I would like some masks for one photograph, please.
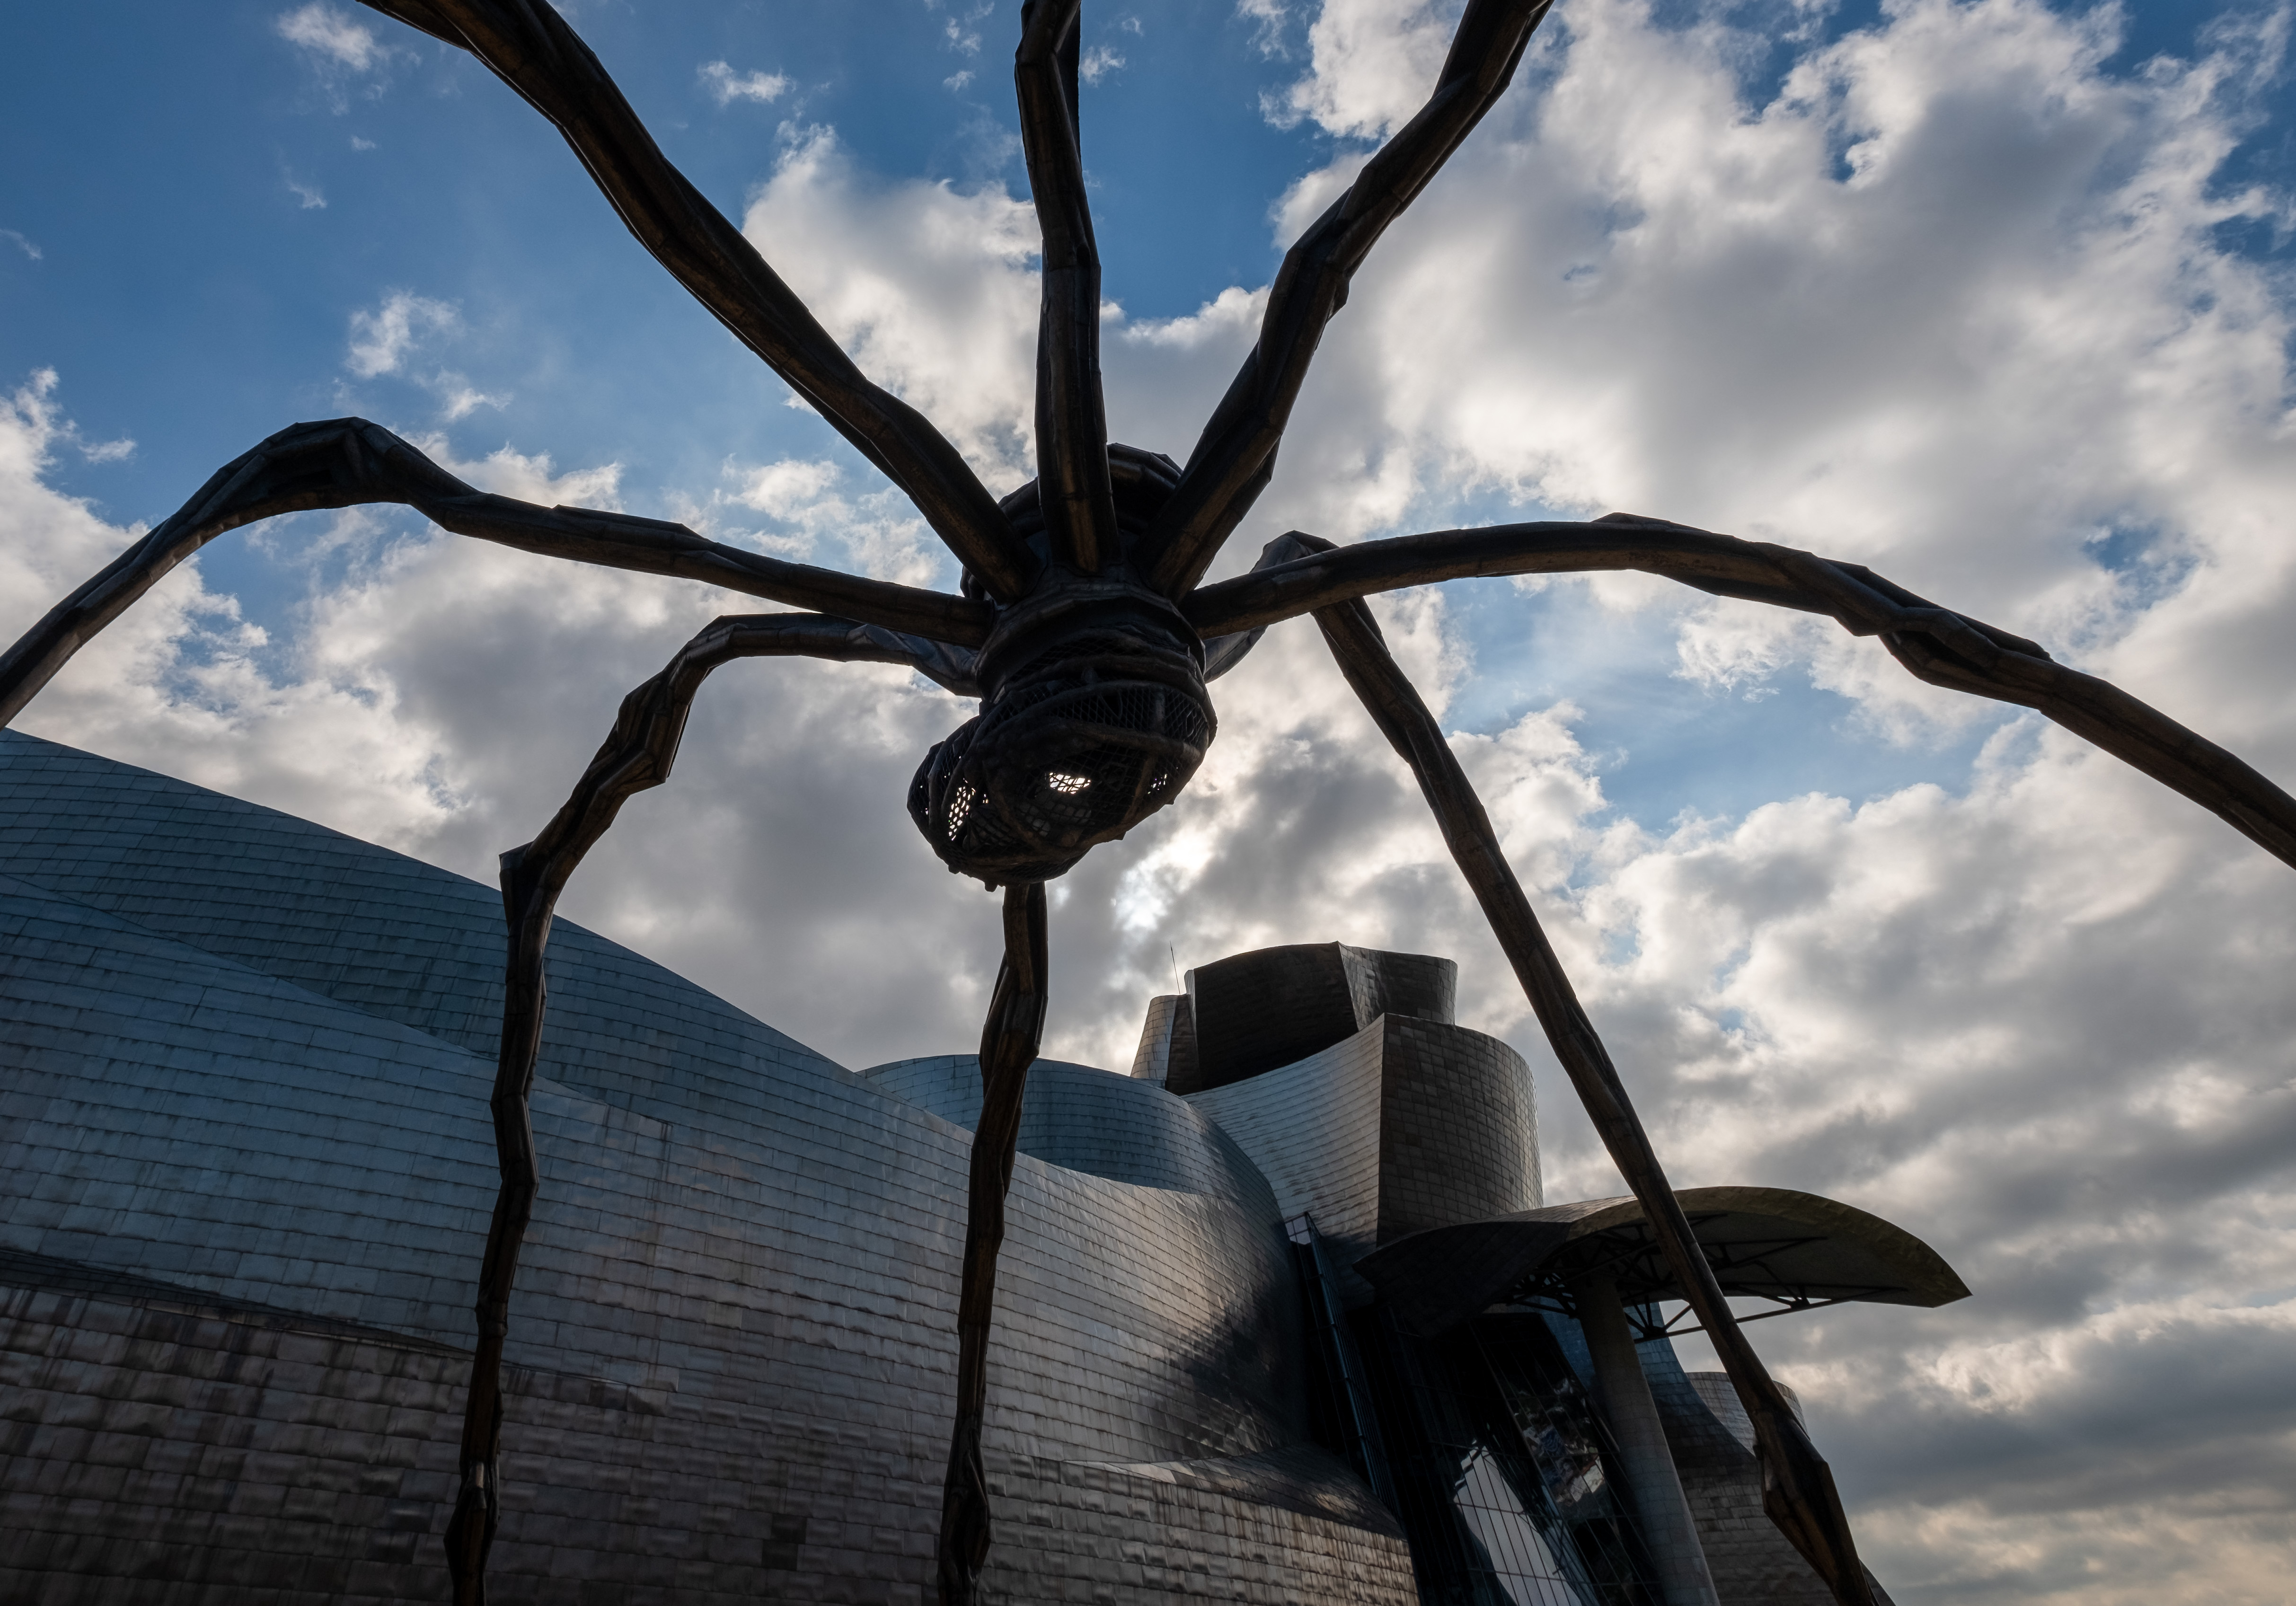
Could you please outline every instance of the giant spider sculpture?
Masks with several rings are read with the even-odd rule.
[[[544,0],[365,0],[368,5],[475,56],[558,127],[637,238],[694,295],[905,493],[965,567],[957,596],[783,561],[710,542],[676,524],[480,494],[388,431],[356,418],[292,426],[219,471],[184,507],[58,605],[0,660],[0,723],[12,718],[79,648],[176,564],[228,529],[288,512],[398,502],[451,531],[554,557],[698,580],[810,610],[721,618],[632,694],[569,801],[535,840],[502,859],[511,955],[493,1112],[502,1180],[482,1266],[457,1499],[446,1537],[457,1601],[478,1602],[498,1510],[502,1357],[516,1262],[537,1186],[528,1104],[545,1008],[544,949],[558,894],[628,797],[668,779],[687,711],[704,677],[734,658],[795,655],[906,665],[982,708],[923,758],[907,798],[912,818],[946,864],[1004,891],[1004,951],[981,1042],[984,1105],[973,1143],[959,1313],[959,1374],[938,1561],[947,1606],[974,1601],[991,1534],[981,1445],[994,1281],[1025,1078],[1046,1020],[1046,882],[1180,796],[1217,729],[1206,686],[1275,620],[1312,614],[1345,676],[1413,772],[1562,1065],[1635,1194],[1753,1422],[1769,1515],[1846,1606],[1874,1599],[1827,1468],[1739,1328],[1627,1095],[1435,719],[1390,655],[1363,597],[1453,578],[1634,569],[1723,594],[1830,616],[1855,635],[1876,636],[1919,679],[2037,709],[2218,814],[2276,856],[2296,866],[2296,800],[2242,761],[2107,684],[2056,664],[2037,643],[1932,603],[1859,566],[1633,515],[1450,530],[1342,547],[1296,532],[1270,544],[1252,572],[1210,586],[1198,582],[1263,488],[1321,334],[1372,247],[1505,89],[1551,0],[1469,0],[1431,97],[1290,250],[1270,291],[1259,339],[1185,463],[1107,441],[1098,357],[1100,274],[1078,147],[1078,0],[1028,0],[1015,71],[1026,160],[1043,238],[1034,482],[998,502],[928,420],[868,381],[742,235],[666,160],[595,56]]]

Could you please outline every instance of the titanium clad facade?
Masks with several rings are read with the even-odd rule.
[[[1188,1102],[1236,1141],[1272,1184],[1285,1217],[1309,1214],[1343,1268],[1338,1280],[1351,1307],[1369,1301],[1371,1291],[1351,1264],[1380,1244],[1424,1229],[1537,1208],[1542,1201],[1529,1068],[1510,1046],[1494,1037],[1444,1022],[1388,1013],[1344,1039],[1297,1062],[1186,1096]]]
[[[1017,1142],[1018,1151],[1057,1167],[1146,1187],[1179,1190],[1227,1200],[1251,1219],[1282,1220],[1270,1184],[1234,1140],[1201,1112],[1152,1084],[1092,1068],[1040,1058],[1029,1068]],[[978,1055],[949,1053],[891,1062],[860,1073],[871,1085],[970,1132],[978,1123],[982,1094]]]
[[[1422,1230],[1538,1208],[1543,1202],[1532,1082],[1527,1063],[1509,1045],[1492,1037],[1447,1023],[1390,1014],[1382,1017],[1382,1082],[1379,1239],[1385,1243]]]
[[[504,934],[495,890],[291,817],[22,735],[0,732],[0,1606],[440,1600],[477,1270],[497,1184],[489,1113]],[[1661,1428],[1631,1463],[1603,1420],[1570,1293],[1511,1261],[1542,1198],[1530,1071],[1506,1044],[1455,1023],[1452,963],[1324,943],[1237,955],[1189,973],[1186,994],[1152,1001],[1131,1076],[1042,1060],[1029,1073],[999,1274],[985,1451],[996,1520],[990,1601],[1460,1606],[1621,1606],[1659,1598],[1631,1466],[1672,1467],[1723,1606],[1820,1605],[1823,1587],[1761,1512],[1759,1473],[1727,1397],[1685,1378],[1663,1337],[1636,1346]],[[549,946],[550,1004],[532,1108],[543,1175],[512,1306],[503,1516],[488,1582],[498,1602],[929,1602],[953,1397],[955,1297],[980,1064],[970,1053],[906,1059],[857,1075],[640,956],[561,921]],[[1367,1281],[1355,1263],[1386,1244],[1431,1286]],[[1856,1232],[1930,1257],[1900,1230],[1858,1215]],[[1836,1238],[1847,1208],[1807,1200]]]
[[[1832,1595],[1769,1520],[1763,1508],[1761,1471],[1753,1452],[1753,1428],[1724,1373],[1685,1373],[1669,1356],[1645,1364],[1684,1491],[1696,1522],[1717,1592],[1726,1601],[1759,1601],[1783,1606],[1832,1606]]]
[[[1351,1307],[1369,1298],[1369,1288],[1352,1270],[1352,1262],[1376,1246],[1379,1225],[1383,1028],[1374,1026],[1290,1066],[1187,1097],[1187,1102],[1234,1138],[1269,1181],[1285,1218],[1308,1214],[1333,1252],[1342,1294]]]
[[[437,1600],[477,1264],[495,1182],[488,1113],[502,935],[491,890],[274,813],[12,733],[0,755],[0,1281],[5,1282],[3,1600]],[[955,1307],[968,1140],[956,1126],[830,1062],[630,953],[561,922],[552,942],[552,1024],[533,1104],[544,1184],[513,1304],[504,1529],[490,1577],[500,1601],[926,1601],[953,1386]],[[1117,1090],[1106,1129],[1163,1133],[1170,1162],[1150,1186],[1022,1157],[1015,1169],[991,1372],[989,1462],[999,1531],[990,1588],[1007,1600],[1406,1601],[1414,1596],[1400,1532],[1341,1461],[1308,1440],[1297,1277],[1265,1184],[1185,1106],[1152,1115],[1160,1090],[1088,1073]]]
[[[1173,1040],[1163,1054],[1164,1080],[1175,1094],[1204,1092],[1296,1062],[1349,1037],[1385,1013],[1452,1024],[1456,988],[1456,962],[1436,956],[1398,954],[1328,943],[1280,946],[1234,955],[1187,972],[1185,1004],[1160,1023],[1160,1000],[1152,1003],[1142,1056],[1153,1064],[1159,1033]]]

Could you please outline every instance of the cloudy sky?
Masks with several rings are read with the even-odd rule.
[[[1752,1330],[1808,1402],[1875,1570],[1905,1602],[2284,1602],[2296,1553],[2296,875],[2191,805],[2031,717],[1928,690],[1832,627],[1627,578],[1452,586],[1383,603],[1390,636],[1443,714],[1678,1181],[1800,1186],[1882,1212],[1943,1250],[1977,1294],[1939,1313],[1825,1312]],[[2030,0],[1561,0],[1508,97],[1380,248],[1326,343],[1272,486],[1217,573],[1291,527],[1343,541],[1465,522],[1627,509],[1819,550],[2038,638],[2296,785],[2296,478],[2289,408],[2296,139],[2284,7],[2164,1],[2084,9]],[[228,460],[291,421],[361,414],[493,490],[678,519],[720,539],[913,583],[953,586],[955,568],[897,496],[643,255],[547,127],[474,63],[348,4],[104,3],[7,10],[0,48],[0,630],[12,635]],[[549,816],[631,686],[734,598],[463,544],[389,508],[284,520],[223,540],[148,599],[30,707],[21,728],[320,820],[477,877]],[[676,159],[880,379],[928,410],[999,492],[1027,477],[1035,242],[1009,94],[1017,3],[566,4]],[[765,662],[725,669],[702,698],[673,786],[633,804],[564,906],[853,1067],[973,1044],[996,943],[996,899],[944,873],[902,813],[910,770],[968,707],[892,669]],[[1086,143],[1106,272],[1105,353],[1116,435],[1182,457],[1245,349],[1282,247],[1425,93],[1456,5],[1390,0],[1171,0],[1086,9]],[[1457,956],[1464,1020],[1509,1037],[1537,1069],[1554,1200],[1619,1191],[1409,786],[1300,621],[1217,686],[1221,738],[1183,801],[1056,887],[1053,1053],[1123,1067],[1146,998],[1189,965],[1264,943],[1337,939]]]

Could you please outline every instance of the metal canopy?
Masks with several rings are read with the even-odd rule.
[[[1589,1276],[1608,1276],[1628,1308],[1684,1298],[1636,1201],[1630,1197],[1562,1205],[1423,1231],[1381,1247],[1354,1266],[1390,1302],[1406,1330],[1432,1336],[1500,1303],[1573,1309],[1572,1284]],[[1878,1217],[1819,1196],[1783,1189],[1725,1186],[1679,1190],[1677,1195],[1726,1294],[1771,1299],[1779,1308],[1761,1315],[1854,1301],[1934,1307],[1967,1297],[1969,1291],[1943,1258],[1917,1238]],[[1645,1323],[1644,1338],[1666,1330]]]

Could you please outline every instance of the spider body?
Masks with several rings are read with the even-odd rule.
[[[1932,602],[1857,565],[1630,515],[1434,532],[1340,548],[1297,531],[1271,543],[1253,572],[1209,586],[1199,582],[1264,487],[1321,336],[1372,249],[1509,85],[1548,0],[1468,0],[1430,98],[1292,248],[1269,289],[1259,338],[1185,463],[1107,441],[1098,356],[1100,275],[1078,144],[1078,0],[1029,0],[1014,66],[1021,127],[1044,248],[1036,416],[1037,479],[999,503],[923,415],[870,381],[743,235],[668,162],[594,53],[544,0],[364,0],[368,6],[476,57],[557,127],[638,240],[718,318],[905,494],[966,569],[961,596],[898,586],[717,545],[676,524],[480,494],[383,429],[356,419],[291,426],[243,455],[0,655],[0,723],[12,717],[80,648],[180,561],[224,532],[283,512],[398,502],[449,531],[559,559],[692,579],[805,610],[720,619],[626,699],[611,732],[556,817],[502,862],[510,942],[493,1118],[503,1179],[481,1269],[457,1497],[446,1541],[458,1602],[480,1602],[500,1490],[502,1363],[518,1259],[540,1176],[527,1103],[542,1037],[545,949],[558,895],[629,796],[668,780],[692,701],[710,672],[736,658],[796,656],[902,664],[981,702],[980,713],[926,754],[908,792],[911,815],[947,866],[1004,889],[1003,959],[988,1017],[958,1309],[955,1418],[938,1556],[944,1606],[971,1606],[991,1539],[981,1441],[996,1264],[1025,1077],[1046,1022],[1046,882],[1179,796],[1218,730],[1207,687],[1271,622],[1312,615],[1348,682],[1419,783],[1459,868],[1746,1410],[1759,1449],[1768,1513],[1845,1606],[1874,1600],[1827,1467],[1742,1332],[1600,1038],[1579,1003],[1442,730],[1389,653],[1363,599],[1374,592],[1464,578],[1636,569],[1715,594],[1823,615],[1882,644],[1921,680],[2037,709],[2214,812],[2279,859],[2296,866],[2296,799],[2228,753],[2112,686],[2054,662],[2038,643]]]
[[[1206,648],[1179,608],[1134,576],[1124,558],[1168,501],[1180,472],[1168,458],[1113,443],[1108,452],[1120,559],[1090,576],[1053,559],[1037,480],[1004,497],[999,507],[1038,563],[1028,594],[1003,610],[974,662],[983,709],[926,754],[909,791],[910,816],[949,869],[996,886],[1050,881],[1073,867],[1093,846],[1118,839],[1180,795],[1218,730],[1206,684]],[[978,598],[983,588],[968,570],[964,590]]]

